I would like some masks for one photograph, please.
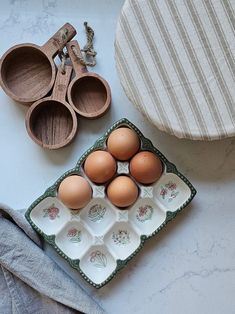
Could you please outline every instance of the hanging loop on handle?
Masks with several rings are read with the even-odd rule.
[[[83,60],[81,56],[81,52],[80,47],[76,39],[72,41],[68,42],[66,46],[68,54],[74,69],[76,76],[79,77],[85,73],[87,72],[87,68],[84,64]]]
[[[61,61],[60,70],[62,74],[63,74],[67,73],[64,71],[66,71],[65,69],[66,61],[68,57],[68,53],[63,51],[63,49],[59,51],[58,55]]]

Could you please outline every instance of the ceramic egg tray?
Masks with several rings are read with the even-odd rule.
[[[145,240],[156,234],[190,202],[197,192],[192,185],[152,144],[133,124],[126,119],[122,119],[117,122],[86,152],[81,157],[75,167],[64,174],[41,196],[30,206],[26,213],[26,217],[34,229],[68,261],[72,267],[76,268],[86,280],[96,288],[100,288],[113,278],[118,271],[123,268],[132,257],[143,247]],[[159,180],[151,186],[144,186],[137,183],[139,190],[139,196],[135,204],[124,210],[113,206],[106,196],[106,186],[93,184],[85,175],[83,169],[83,164],[86,158],[92,151],[106,149],[106,141],[110,133],[119,126],[126,126],[134,130],[139,136],[141,143],[141,150],[148,150],[159,156],[163,164],[164,171]],[[64,178],[73,174],[83,175],[90,182],[93,192],[93,197],[86,207],[78,211],[68,209],[57,197],[57,190],[59,185]],[[117,162],[117,174],[124,174],[129,175],[129,162]]]

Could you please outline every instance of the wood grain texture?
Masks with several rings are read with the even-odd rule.
[[[0,61],[0,84],[7,95],[16,101],[25,104],[29,104],[47,95],[52,88],[55,80],[56,72],[56,66],[53,59],[60,49],[62,49],[66,43],[76,35],[76,30],[68,23],[67,23],[58,31],[41,47],[34,44],[23,44],[17,45],[9,49],[2,57]]]
[[[72,47],[75,47],[76,50],[81,53],[80,48],[78,43],[75,39],[74,41],[68,42],[66,46],[75,72],[75,76],[69,85],[67,94],[69,102],[75,111],[80,115],[89,119],[94,119],[104,115],[109,108],[111,103],[111,91],[107,81],[97,74],[88,72],[86,67],[80,63],[78,59],[74,53]]]
[[[52,149],[57,149],[67,145],[72,141],[77,131],[77,118],[75,112],[65,100],[67,88],[71,77],[72,70],[72,66],[65,66],[65,74],[58,70],[55,83],[52,94],[52,96],[45,98],[34,103],[29,109],[26,116],[26,127],[29,135],[36,143],[45,148]]]

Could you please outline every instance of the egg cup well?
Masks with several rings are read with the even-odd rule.
[[[25,215],[32,227],[43,237],[45,241],[52,245],[59,254],[68,261],[71,266],[79,271],[83,278],[96,288],[100,288],[109,282],[137,253],[143,247],[146,240],[155,235],[184,208],[189,204],[197,192],[192,185],[177,169],[175,165],[168,161],[162,153],[155,147],[149,139],[145,138],[138,128],[128,120],[124,118],[118,121],[81,156],[74,168],[66,172],[31,205]],[[163,172],[159,180],[151,185],[142,185],[135,181],[139,190],[139,196],[136,202],[130,207],[123,209],[118,208],[109,201],[106,195],[106,185],[96,185],[87,178],[83,169],[84,161],[90,153],[96,150],[106,150],[106,140],[113,130],[123,126],[128,127],[136,132],[140,140],[140,151],[146,150],[155,154],[161,159],[163,166]],[[60,184],[66,177],[74,174],[81,175],[89,181],[93,191],[92,199],[85,207],[79,210],[72,210],[66,207],[57,197],[57,191]],[[123,174],[131,177],[129,173],[129,161],[122,162],[117,161],[117,175]]]

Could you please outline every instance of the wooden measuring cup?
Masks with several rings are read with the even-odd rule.
[[[71,77],[72,67],[67,65],[65,69],[64,75],[61,70],[58,70],[55,83],[52,94],[52,96],[42,99],[34,103],[29,109],[26,115],[26,127],[29,135],[35,142],[45,148],[53,149],[57,149],[67,145],[71,142],[75,135],[77,130],[77,118],[75,113],[69,104],[65,101],[67,89]]]
[[[105,81],[102,77],[95,73],[88,72],[86,66],[82,65],[79,60],[76,54],[81,54],[80,48],[77,41],[75,40],[67,43],[66,47],[73,66],[75,72],[75,76],[69,85],[67,93],[69,103],[78,114],[89,119],[93,119],[97,118],[101,116],[109,109],[111,101],[111,93],[110,88],[106,80]]]
[[[27,43],[14,46],[4,53],[0,61],[0,83],[6,94],[16,101],[26,104],[30,104],[35,101],[45,96],[52,88],[55,80],[56,72],[56,66],[53,59],[65,45],[67,41],[71,40],[76,34],[76,30],[68,23],[67,23],[58,31],[42,46]]]

